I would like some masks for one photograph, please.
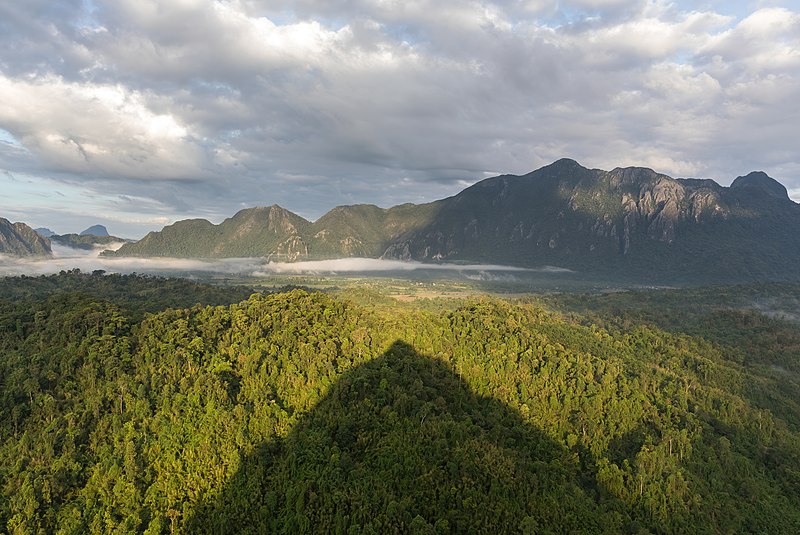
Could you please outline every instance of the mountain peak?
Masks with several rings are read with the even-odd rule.
[[[46,256],[51,254],[51,245],[49,239],[38,234],[34,230],[24,223],[20,222],[12,223],[6,219],[0,217],[0,254],[5,254],[15,256]]]
[[[57,234],[48,228],[42,227],[38,227],[40,228],[35,228],[34,231],[38,234],[43,237],[49,238],[54,235]]]
[[[788,193],[785,187],[781,183],[770,177],[765,173],[761,171],[754,171],[744,176],[740,176],[735,179],[731,185],[731,189],[753,191],[757,191],[772,197],[784,199],[788,199]]]
[[[97,224],[99,225],[94,225],[80,232],[81,236],[89,235],[100,236],[110,236],[105,226]]]
[[[277,204],[273,204],[268,206],[262,205],[242,209],[235,215],[243,215],[241,216],[256,214],[264,214],[268,216],[274,217],[278,215],[295,215],[290,211]]]
[[[573,159],[567,158],[560,158],[552,163],[546,167],[553,169],[561,169],[565,170],[578,168],[585,169],[580,163]]]

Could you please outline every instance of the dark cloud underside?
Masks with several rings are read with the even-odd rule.
[[[465,184],[495,173],[523,173],[566,155],[592,167],[644,165],[672,175],[711,177],[723,183],[754,169],[765,170],[796,192],[800,187],[800,168],[796,148],[800,125],[800,12],[776,2],[744,13],[711,1],[707,12],[671,2],[595,0],[508,2],[414,1],[259,2],[253,1],[62,0],[0,3],[0,130],[0,170],[39,181],[42,188],[61,182],[104,196],[86,217],[106,209],[130,234],[160,226],[156,222],[199,213],[218,219],[244,206],[278,203],[313,219],[336,204],[366,202],[384,205],[429,200],[456,192]],[[80,217],[79,209],[52,201],[41,212]],[[22,195],[8,204],[22,213],[36,208]]]

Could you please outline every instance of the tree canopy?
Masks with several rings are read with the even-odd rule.
[[[796,368],[753,355],[769,338],[733,349],[738,339],[709,323],[710,338],[667,329],[629,315],[561,314],[539,304],[485,297],[464,299],[447,308],[369,306],[300,289],[225,301],[223,292],[242,291],[198,285],[189,304],[183,283],[153,278],[72,274],[21,281],[14,293],[0,285],[0,525],[10,533],[109,533],[250,532],[444,533],[457,532],[790,533],[800,531],[800,406]],[[775,358],[797,361],[797,349],[781,345]],[[152,291],[152,306],[143,306],[138,297]],[[787,332],[797,327],[769,317]],[[174,298],[175,307],[159,307]]]

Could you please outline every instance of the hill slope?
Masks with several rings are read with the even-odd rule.
[[[569,319],[534,305],[489,299],[465,300],[437,313],[401,307],[383,311],[300,291],[266,296],[256,294],[238,304],[133,314],[125,308],[153,290],[161,301],[170,293],[185,301],[183,286],[152,279],[66,275],[21,280],[34,293],[18,295],[19,281],[8,282],[14,300],[0,299],[0,376],[5,378],[0,400],[0,526],[9,533],[169,532],[208,533],[226,532],[291,533],[310,531],[365,533],[424,532],[797,533],[800,528],[800,446],[797,368],[778,369],[737,349],[738,340],[722,337],[717,344],[627,320],[600,325],[585,318]],[[97,298],[115,285],[114,304]],[[771,344],[780,348],[788,339],[773,336]],[[56,291],[64,281],[75,291]]]
[[[797,279],[800,260],[800,205],[790,200],[783,186],[760,171],[736,179],[730,187],[723,187],[711,180],[675,179],[646,168],[588,169],[566,158],[523,176],[506,175],[484,180],[449,198],[423,205],[402,205],[387,209],[366,205],[336,207],[313,224],[277,206],[244,210],[217,226],[203,220],[178,222],[114,253],[119,256],[168,256],[191,257],[260,256],[275,260],[317,259],[356,256],[426,261],[475,261],[527,266],[557,265],[590,274],[609,276],[621,275],[658,281]]]
[[[90,234],[76,234],[72,233],[61,235],[54,234],[49,237],[51,242],[77,249],[91,250],[97,247],[115,243],[125,242],[128,240],[114,236],[106,235],[106,236]]]
[[[120,256],[200,257],[205,258],[272,256],[290,260],[307,256],[308,252],[301,236],[312,223],[274,204],[269,207],[259,207],[242,210],[217,226],[204,219],[193,219],[179,221],[157,232],[151,232],[137,242],[124,245],[119,252],[105,254]]]
[[[16,256],[34,256],[47,255],[51,254],[51,248],[49,239],[40,235],[26,224],[20,222],[12,223],[6,219],[0,217],[0,254],[4,254]]]

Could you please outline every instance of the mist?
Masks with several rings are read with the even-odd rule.
[[[252,274],[256,276],[266,276],[274,274],[370,273],[399,271],[401,272],[431,270],[437,271],[482,272],[568,272],[571,270],[549,266],[534,269],[490,264],[431,264],[409,261],[361,258],[343,258],[338,259],[315,261],[305,261],[290,263],[265,263],[262,270]]]
[[[189,259],[169,258],[109,257],[99,256],[104,249],[117,249],[121,244],[102,245],[92,250],[82,250],[54,244],[52,257],[22,258],[0,254],[0,276],[10,276],[27,275],[32,276],[52,274],[77,268],[85,272],[100,270],[112,273],[171,274],[200,273],[258,277],[285,274],[324,274],[410,272],[415,271],[432,271],[465,273],[470,277],[487,277],[487,273],[512,272],[571,273],[568,269],[551,266],[533,269],[489,264],[427,264],[394,260],[384,260],[364,258],[346,258],[329,260],[282,263],[269,262],[264,258]]]
[[[84,250],[53,244],[52,249],[53,253],[52,257],[23,258],[0,255],[0,276],[33,275],[45,275],[58,273],[63,270],[79,269],[85,272],[104,270],[111,273],[171,274],[188,272],[219,273],[242,275],[250,274],[262,267],[264,259],[251,258],[208,260],[165,258],[140,258],[136,257],[118,258],[99,256],[103,250],[119,248],[121,244],[106,244],[91,250]]]
[[[789,297],[774,298],[763,298],[754,300],[749,304],[760,313],[773,319],[792,322],[796,323],[800,323],[800,300]]]

